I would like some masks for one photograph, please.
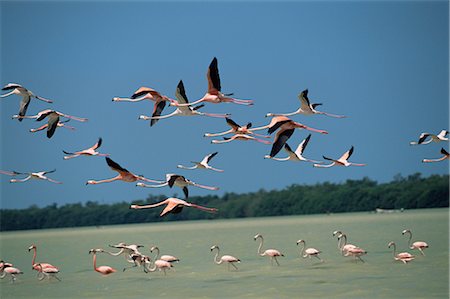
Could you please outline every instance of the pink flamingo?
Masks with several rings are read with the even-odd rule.
[[[340,231],[335,231],[334,233],[333,231],[333,236],[336,236],[337,234],[338,242],[338,248],[342,255],[346,255],[348,250],[353,249],[358,247],[352,244],[347,244],[347,238],[346,234],[345,234]]]
[[[206,133],[205,132],[204,137],[215,137],[233,133],[234,134],[239,134],[252,135],[265,138],[270,138],[270,136],[262,135],[257,134],[253,132],[251,128],[252,124],[251,122],[247,123],[245,126],[241,126],[229,118],[226,118],[226,122],[231,128],[229,130],[217,133]]]
[[[277,259],[277,256],[285,256],[281,252],[275,249],[268,249],[263,252],[262,249],[262,248],[264,241],[263,236],[260,234],[258,234],[254,236],[254,240],[260,239],[260,244],[257,251],[258,255],[263,256],[268,256],[270,259],[272,266],[274,259],[278,266],[280,265]]]
[[[179,107],[198,104],[202,102],[217,103],[233,103],[243,105],[253,105],[253,100],[242,100],[229,97],[234,94],[223,94],[221,91],[220,77],[219,75],[217,58],[215,56],[210,64],[207,74],[208,90],[204,96],[200,99],[194,102],[190,103],[181,103],[177,104],[172,102],[170,105]]]
[[[364,260],[360,257],[363,255],[367,254],[367,250],[366,252],[364,249],[357,247],[353,248],[351,248],[347,249],[345,254],[343,255],[346,256],[352,256],[355,258],[355,262],[357,258],[364,263]]]
[[[195,165],[191,167],[187,167],[182,165],[177,165],[177,168],[185,169],[189,170],[198,169],[203,169],[212,170],[218,172],[223,172],[224,170],[219,169],[212,167],[208,164],[214,156],[215,157],[218,153],[219,152],[216,152],[209,154],[202,159],[202,161],[198,162],[190,161]]]
[[[17,268],[16,268],[11,265],[12,266],[8,266],[9,263],[1,263],[3,264],[0,268],[0,279],[2,279],[6,277],[6,275],[10,275],[11,277],[11,282],[13,283],[15,282],[17,278],[16,275],[23,274],[23,272]]]
[[[337,115],[324,112],[316,110],[315,108],[320,105],[323,105],[320,103],[310,104],[310,102],[308,96],[308,89],[306,89],[299,94],[298,97],[301,103],[301,106],[295,111],[290,113],[280,114],[270,113],[266,114],[266,117],[277,116],[290,116],[298,114],[308,115],[319,114],[337,118],[344,118],[347,116],[341,115]]]
[[[49,280],[51,276],[52,277],[56,278],[59,282],[60,281],[62,280],[55,275],[59,273],[59,269],[55,267],[48,267],[44,268],[42,265],[42,264],[39,263],[37,264],[36,265],[38,273],[38,278],[39,280],[43,280],[46,276]]]
[[[317,161],[306,158],[302,155],[310,139],[311,135],[310,133],[304,140],[300,143],[295,151],[292,150],[288,144],[289,143],[285,143],[284,148],[288,155],[287,157],[281,158],[272,157],[269,155],[267,155],[263,158],[268,159],[272,159],[278,161],[292,161],[297,162],[302,161],[307,162],[318,163],[322,163],[319,161]]]
[[[169,213],[171,213],[176,214],[181,212],[184,207],[190,207],[202,210],[208,212],[212,213],[216,213],[218,210],[215,208],[210,208],[202,206],[187,202],[183,200],[176,198],[168,198],[158,203],[147,205],[132,205],[131,204],[130,209],[145,209],[157,207],[163,205],[167,205],[163,210],[160,215],[160,217],[164,216]]]
[[[231,142],[235,140],[250,141],[250,140],[255,141],[266,144],[271,144],[271,142],[266,140],[259,139],[249,135],[245,134],[236,134],[231,137],[223,137],[223,140],[212,140],[211,143],[215,144],[226,143]]]
[[[215,245],[210,248],[211,253],[214,249],[218,249],[214,258],[214,262],[219,265],[223,263],[227,263],[228,267],[228,270],[230,270],[230,265],[234,267],[237,271],[238,270],[237,266],[233,263],[240,263],[240,259],[230,255],[224,255],[219,258],[220,249],[218,245]]]
[[[109,275],[109,274],[117,272],[117,270],[109,266],[101,266],[97,267],[96,264],[96,256],[97,252],[104,252],[104,250],[102,249],[90,249],[89,252],[89,254],[93,253],[93,266],[95,271],[103,275]]]
[[[28,176],[23,179],[11,179],[10,182],[13,183],[21,182],[25,182],[31,179],[47,180],[47,181],[58,184],[62,184],[62,182],[57,181],[50,178],[46,176],[46,174],[55,172],[57,170],[55,169],[51,171],[31,172],[27,173],[23,173],[15,172],[16,175],[24,174]]]
[[[119,180],[126,182],[134,182],[140,180],[148,182],[157,183],[162,183],[162,181],[157,181],[148,179],[140,175],[137,175],[132,173],[118,164],[108,157],[105,157],[107,163],[110,168],[115,171],[119,173],[117,176],[109,179],[99,180],[98,181],[94,180],[88,180],[85,185],[91,184],[95,184],[106,183],[114,181]]]
[[[82,122],[85,122],[89,120],[87,118],[83,118],[70,115],[54,110],[49,109],[45,109],[37,113],[36,115],[28,116],[13,115],[12,119],[13,118],[24,119],[22,118],[32,119],[36,119],[36,121],[41,121],[47,117],[49,117],[53,119],[57,117],[56,116],[70,119]]]
[[[297,245],[302,244],[302,247],[300,255],[304,258],[308,257],[310,258],[313,256],[320,260],[320,262],[324,262],[323,261],[319,256],[319,255],[321,252],[322,251],[315,249],[317,248],[309,248],[305,249],[306,245],[306,244],[305,240],[301,240],[303,239],[297,241]]]
[[[398,261],[402,261],[405,265],[408,262],[413,261],[415,258],[415,256],[407,252],[403,252],[396,254],[396,245],[395,243],[391,241],[388,245],[388,248],[393,247],[393,250],[394,260]]]
[[[33,133],[47,129],[47,133],[46,133],[48,138],[51,138],[56,130],[56,128],[63,127],[70,130],[74,130],[77,128],[64,124],[71,120],[69,119],[65,121],[59,121],[55,124],[57,125],[51,125],[50,127],[49,123],[43,125],[37,128],[28,130],[32,133]]]
[[[161,94],[157,91],[151,88],[147,87],[141,87],[137,90],[136,90],[130,98],[125,98],[115,97],[111,100],[116,102],[123,101],[132,102],[136,102],[144,100],[150,100],[155,102],[152,113],[152,117],[156,117],[160,116],[162,112],[166,105],[166,102],[176,102],[175,100]],[[153,126],[159,119],[152,119],[149,126]]]
[[[151,258],[146,256],[144,259],[145,263],[144,265],[145,269],[149,272],[155,272],[157,269],[164,272],[164,275],[166,275],[166,269],[169,269],[174,266],[169,262],[162,260],[155,260],[154,265],[155,266],[151,267]]]
[[[313,164],[314,167],[324,168],[328,168],[334,166],[343,166],[347,167],[352,165],[355,166],[366,166],[366,164],[357,163],[349,162],[348,160],[351,156],[353,152],[354,148],[353,145],[348,151],[343,154],[340,158],[336,160],[323,156],[323,158],[327,160],[332,161],[332,163],[324,165],[322,164]]]
[[[28,249],[28,251],[34,250],[33,254],[32,263],[32,267],[33,269],[39,271],[42,267],[42,269],[51,268],[58,270],[58,268],[48,263],[35,263],[35,261],[37,254],[37,248],[35,244],[32,244]]]
[[[70,156],[65,156],[63,157],[65,160],[77,157],[82,155],[87,156],[109,156],[109,154],[103,154],[96,151],[101,145],[102,143],[102,138],[100,137],[97,142],[97,143],[90,147],[90,148],[79,151],[77,151],[73,153],[67,152],[63,150],[63,152]]]
[[[427,144],[432,142],[436,142],[449,141],[449,138],[447,137],[449,133],[447,130],[441,130],[441,132],[440,133],[436,135],[436,134],[427,133],[425,132],[420,134],[419,138],[417,142],[414,141],[410,142],[410,145],[422,145]],[[425,140],[429,137],[431,138],[427,140],[427,141]]]
[[[6,97],[13,94],[18,94],[16,95],[22,96],[22,100],[20,104],[19,116],[19,121],[22,121],[23,116],[25,116],[28,107],[30,102],[31,98],[35,98],[42,101],[49,103],[52,103],[53,101],[44,98],[36,95],[32,92],[24,87],[18,84],[14,83],[10,83],[8,84],[2,88],[2,90],[7,91],[12,90],[8,93],[0,96],[2,98]]]
[[[176,257],[171,255],[164,255],[160,256],[160,252],[158,247],[157,246],[153,246],[150,248],[150,252],[156,251],[156,254],[154,259],[157,260],[159,259],[165,261],[172,263],[173,262],[178,262],[180,261],[179,258]]]
[[[422,162],[426,163],[435,162],[439,162],[445,160],[450,159],[450,154],[443,148],[442,147],[440,153],[444,155],[443,156],[439,158],[433,159],[423,159]]]
[[[411,245],[412,233],[410,229],[406,229],[402,231],[402,235],[409,234],[408,247],[411,249],[418,249],[423,256],[425,256],[425,254],[423,251],[424,249],[429,248],[429,246],[426,242],[420,241],[413,242]]]

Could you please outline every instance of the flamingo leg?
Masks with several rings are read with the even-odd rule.
[[[53,101],[39,96],[33,96],[37,99],[43,101],[47,103],[53,103]]]
[[[197,110],[198,115],[206,116],[210,117],[221,118],[226,118],[230,116],[230,114],[218,114],[210,113],[198,112]]]
[[[223,132],[217,133],[206,133],[205,132],[204,137],[213,137],[222,136],[233,132],[233,130],[231,129]]]

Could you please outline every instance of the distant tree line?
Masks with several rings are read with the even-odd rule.
[[[123,202],[111,204],[100,204],[96,202],[89,201],[84,204],[78,203],[59,206],[55,203],[43,208],[32,206],[26,209],[0,209],[0,231],[85,226],[95,226],[115,224],[138,223],[180,220],[231,218],[327,213],[353,212],[360,211],[373,211],[377,208],[388,209],[407,209],[449,207],[449,175],[433,175],[422,179],[420,172],[406,177],[397,174],[391,182],[380,184],[366,177],[360,180],[348,180],[343,183],[320,183],[313,185],[304,185],[294,184],[281,190],[267,191],[262,189],[256,192],[240,194],[227,193],[220,197],[214,196],[190,197],[189,201],[205,206],[218,208],[219,212],[215,214],[206,213],[195,209],[185,208],[182,213],[169,215],[161,218],[159,214],[163,207],[159,208],[142,210],[129,210],[130,202]],[[164,199],[164,196],[150,196],[144,201],[134,201],[135,204],[145,204],[154,203]]]

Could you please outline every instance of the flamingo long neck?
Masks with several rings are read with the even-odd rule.
[[[260,240],[260,244],[258,248],[258,252],[257,253],[262,256],[264,256],[264,253],[262,252],[262,248],[264,241],[265,240],[261,237],[260,236],[261,242]]]
[[[395,259],[396,257],[396,244],[394,243],[392,244],[393,248],[393,255]]]
[[[342,238],[338,238],[338,249],[341,250],[342,250],[342,246],[343,248],[342,243]]]
[[[408,234],[409,233],[408,247],[411,247],[412,234],[409,230]]]
[[[94,251],[93,256],[93,266],[95,271],[97,271],[96,262],[96,254]]]
[[[306,246],[305,242],[301,242],[302,244],[302,246],[300,254],[302,257],[304,254],[305,246]]]
[[[36,265],[35,264],[35,260],[37,255],[37,249],[35,248],[33,248],[34,251],[32,261],[32,266]]]
[[[217,252],[214,258],[214,262],[217,264],[221,264],[222,262],[223,261],[219,260],[219,257],[218,259],[220,249],[217,247],[215,248],[217,248]]]
[[[160,253],[159,249],[160,248],[156,247],[153,249],[156,250],[156,254],[154,259],[155,261],[158,260]]]

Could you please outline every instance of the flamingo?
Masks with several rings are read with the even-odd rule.
[[[37,271],[39,272],[38,277],[39,280],[43,280],[46,276],[49,280],[51,276],[52,277],[56,278],[59,282],[60,281],[62,280],[55,275],[59,273],[59,269],[55,267],[43,267],[42,264],[38,263],[37,265],[36,263]]]
[[[170,105],[179,107],[182,106],[188,106],[198,104],[202,102],[207,102],[216,104],[219,103],[233,103],[243,105],[253,105],[253,100],[244,100],[232,98],[232,93],[228,94],[223,94],[221,91],[220,77],[219,75],[217,58],[215,56],[210,64],[207,72],[208,90],[204,96],[200,99],[194,102],[190,103],[181,103],[177,104],[172,102]]]
[[[185,169],[189,170],[198,169],[205,169],[212,170],[218,172],[223,172],[224,170],[219,169],[211,167],[208,163],[210,162],[212,158],[216,156],[218,153],[219,152],[215,152],[205,156],[200,162],[190,161],[195,165],[191,167],[187,167],[182,165],[177,165],[177,168]]]
[[[32,172],[26,173],[22,173],[16,172],[17,175],[22,174],[26,175],[28,176],[23,179],[11,179],[10,182],[13,183],[21,182],[25,182],[31,179],[47,180],[48,181],[57,184],[62,184],[62,182],[57,181],[50,178],[46,176],[46,174],[55,172],[56,170],[55,168],[54,170],[48,171]]]
[[[340,250],[341,254],[345,256],[347,254],[348,250],[357,248],[358,247],[352,244],[347,244],[347,238],[346,234],[345,234],[340,231],[335,231],[333,234],[333,236],[337,235],[338,239],[338,249]]]
[[[363,255],[367,254],[367,250],[366,252],[364,249],[357,247],[353,248],[351,248],[347,249],[345,254],[343,255],[346,256],[352,256],[356,259],[354,260],[357,261],[356,258],[357,258],[363,262],[364,264],[364,260],[360,257]]]
[[[315,108],[320,105],[323,105],[320,103],[310,104],[310,102],[308,96],[308,89],[304,89],[298,96],[299,99],[301,103],[301,106],[296,111],[289,113],[282,114],[270,113],[266,114],[266,117],[279,116],[290,116],[298,114],[308,115],[319,114],[328,116],[336,118],[346,118],[346,116],[333,114],[328,113],[316,110]]]
[[[227,117],[226,119],[226,123],[232,128],[228,130],[218,133],[206,133],[205,132],[204,137],[214,137],[221,136],[232,133],[235,134],[239,134],[254,135],[260,137],[266,138],[270,138],[270,136],[262,135],[254,133],[251,129],[252,123],[250,122],[245,125],[246,126],[241,126],[231,119]]]
[[[303,157],[303,153],[310,139],[311,135],[310,133],[304,140],[300,143],[295,151],[292,150],[288,144],[289,143],[285,143],[284,148],[288,155],[287,157],[281,158],[272,157],[269,155],[264,156],[265,159],[272,159],[278,161],[292,161],[296,162],[300,161],[316,163],[320,163],[322,162],[313,160]]]
[[[449,131],[445,130],[440,130],[442,131],[438,134],[437,135],[424,132],[425,133],[421,133],[417,142],[414,141],[410,142],[410,145],[421,145],[428,144],[432,142],[436,142],[449,141],[449,138],[447,137],[449,133]],[[427,140],[427,141],[425,140],[429,137],[431,138]]]
[[[131,261],[128,261],[134,263],[134,265],[126,267],[123,268],[123,272],[127,270],[126,269],[137,267],[141,267],[142,264],[143,266],[143,270],[145,273],[149,273],[148,272],[145,266],[146,258],[147,260],[148,256],[141,254],[133,254],[129,257],[131,257]]]
[[[237,271],[238,270],[237,266],[233,263],[238,263],[242,262],[238,258],[228,255],[224,255],[219,258],[221,259],[218,258],[220,250],[219,246],[217,245],[215,245],[210,248],[211,253],[214,249],[218,249],[214,258],[214,262],[219,265],[225,262],[226,262],[228,266],[228,270],[230,270],[230,265],[234,267]]]
[[[319,256],[319,254],[322,252],[314,248],[309,248],[305,249],[306,245],[306,244],[305,240],[301,239],[296,242],[297,245],[302,244],[302,248],[300,254],[303,258],[309,257],[310,258],[313,256],[320,260],[320,262],[324,262]]]
[[[128,245],[128,244],[122,242],[115,245],[109,245],[109,247],[120,249],[118,252],[114,253],[104,250],[104,252],[109,254],[113,256],[118,256],[122,254],[124,254],[124,256],[127,262],[136,264],[136,256],[143,256],[143,254],[139,252],[139,248],[144,247],[143,245],[133,244]]]
[[[262,248],[264,241],[263,236],[260,234],[258,234],[254,236],[254,240],[256,241],[259,237],[260,241],[260,244],[257,251],[257,254],[261,256],[268,256],[270,259],[272,266],[273,264],[273,260],[275,260],[275,261],[278,266],[280,265],[277,259],[277,256],[285,256],[281,252],[275,249],[268,249],[263,252],[262,249]]]
[[[149,179],[146,178],[140,175],[137,175],[132,173],[118,164],[108,157],[104,157],[109,167],[113,170],[119,173],[117,176],[109,179],[99,180],[98,181],[94,180],[88,180],[85,185],[91,184],[95,184],[106,183],[114,181],[119,180],[126,182],[132,182],[139,181],[139,180],[148,182],[157,183],[162,183],[162,181],[157,181]]]
[[[160,252],[158,247],[157,246],[153,246],[150,248],[150,252],[156,251],[155,260],[159,260],[158,259],[172,263],[173,262],[179,262],[179,258],[176,257],[171,255],[164,255],[160,256]]]
[[[219,114],[207,113],[196,111],[204,106],[204,104],[193,107],[185,105],[181,106],[181,104],[190,104],[186,95],[184,85],[182,80],[180,80],[176,90],[176,98],[178,102],[177,109],[173,112],[169,114],[161,116],[153,116],[151,117],[143,115],[140,115],[138,119],[147,120],[157,120],[171,117],[176,116],[197,116],[195,115],[221,118],[225,118],[229,116],[229,114]]]
[[[176,186],[182,188],[186,198],[188,198],[188,190],[187,186],[193,186],[205,189],[214,191],[220,189],[217,187],[215,187],[198,184],[190,180],[185,178],[184,176],[176,174],[166,174],[166,182],[162,182],[161,184],[155,185],[151,185],[145,184],[140,182],[135,185],[141,187],[154,188],[158,188],[168,186],[171,188],[175,185]]]
[[[324,168],[328,168],[334,166],[343,166],[347,167],[352,165],[353,166],[366,166],[366,164],[349,162],[348,160],[351,156],[353,152],[354,148],[352,145],[351,148],[347,151],[338,159],[337,160],[333,159],[323,156],[323,158],[332,162],[333,163],[324,165],[320,164],[313,164],[314,167]]]
[[[210,208],[202,206],[187,202],[183,200],[176,198],[168,198],[158,203],[147,205],[132,205],[131,204],[130,209],[145,209],[152,208],[163,205],[167,205],[163,210],[160,215],[160,217],[164,216],[168,213],[171,213],[176,214],[181,212],[184,207],[190,207],[202,210],[208,212],[212,213],[216,213],[218,210],[215,208]]]
[[[56,116],[70,119],[82,122],[84,122],[88,121],[88,119],[70,115],[55,110],[47,109],[46,109],[39,112],[35,115],[29,116],[13,115],[12,118],[25,119],[23,118],[30,119],[36,119],[36,121],[41,121],[47,117],[54,118],[56,118]]]
[[[74,153],[67,152],[63,150],[63,152],[70,156],[64,156],[63,159],[65,160],[77,157],[82,155],[87,156],[109,156],[109,154],[103,154],[96,151],[101,145],[102,143],[102,138],[100,137],[96,143],[92,146],[90,148],[79,151],[73,152]]]
[[[420,241],[413,242],[411,245],[412,233],[410,229],[406,229],[402,231],[402,235],[409,234],[408,247],[411,249],[418,249],[423,256],[425,256],[425,254],[423,251],[424,249],[429,248],[429,246],[426,242]]]
[[[30,102],[31,98],[35,98],[42,101],[49,103],[52,103],[53,101],[44,98],[36,95],[24,87],[18,84],[14,83],[9,83],[2,88],[2,90],[7,91],[12,90],[8,93],[0,96],[2,98],[6,97],[13,94],[18,94],[16,95],[22,96],[22,100],[20,104],[19,116],[20,116],[18,120],[20,121],[24,120],[21,118],[25,115]]]
[[[215,144],[226,143],[231,142],[235,140],[240,140],[247,141],[251,140],[266,144],[271,144],[271,142],[266,140],[259,139],[249,135],[245,134],[236,134],[231,137],[223,137],[223,140],[212,140],[211,143]]]
[[[396,244],[392,241],[388,244],[388,248],[393,247],[393,250],[394,260],[398,261],[402,261],[405,265],[408,262],[413,261],[415,258],[415,256],[407,252],[403,252],[396,254]]]
[[[166,275],[166,269],[169,269],[174,266],[169,262],[162,260],[156,260],[153,267],[151,267],[151,260],[149,257],[145,257],[144,259],[145,263],[144,265],[145,269],[149,272],[154,272],[158,269],[160,272],[161,270],[165,273],[163,274]]]
[[[161,94],[157,91],[151,88],[147,87],[141,87],[137,90],[136,90],[130,98],[125,98],[115,97],[111,100],[117,102],[121,101],[134,102],[138,102],[144,100],[150,100],[155,102],[152,114],[152,117],[160,116],[162,112],[166,105],[166,102],[176,102],[175,100]],[[153,126],[159,119],[152,119],[149,126]]]
[[[102,249],[90,249],[89,252],[89,254],[93,253],[93,266],[95,271],[103,275],[108,275],[112,273],[117,272],[117,270],[109,266],[101,266],[97,267],[96,264],[96,256],[97,252],[104,252],[104,250]]]
[[[15,176],[21,174],[15,171],[6,171],[0,170],[0,174],[8,175],[11,176]]]
[[[35,244],[32,244],[28,249],[28,251],[34,250],[32,261],[32,268],[35,270],[39,271],[41,267],[42,268],[44,269],[48,268],[52,268],[55,269],[59,271],[59,269],[51,264],[47,263],[35,263],[35,261],[37,254],[37,248]]]
[[[450,154],[443,148],[442,147],[440,153],[444,155],[443,156],[439,158],[431,159],[423,159],[422,162],[424,163],[437,162],[442,161],[448,159],[450,159]]]
[[[5,260],[0,260],[0,272],[4,270],[3,269],[8,267],[12,267],[15,266],[11,263],[3,261]]]
[[[49,125],[49,123],[43,125],[37,128],[28,130],[32,133],[34,133],[42,130],[47,129],[47,137],[50,138],[51,138],[56,130],[56,128],[63,127],[67,129],[74,130],[75,130],[75,127],[69,126],[64,123],[66,123],[71,120],[69,119],[65,121],[59,121],[55,124],[57,125]]]
[[[17,268],[16,268],[11,265],[12,266],[7,266],[8,263],[6,263],[1,266],[0,269],[0,279],[2,279],[6,277],[6,275],[10,275],[11,277],[11,282],[14,283],[17,278],[16,275],[23,274],[23,272]]]

